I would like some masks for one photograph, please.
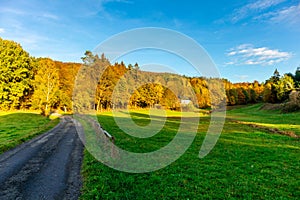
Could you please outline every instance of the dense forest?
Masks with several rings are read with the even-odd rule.
[[[185,108],[211,108],[213,103],[211,99],[226,100],[226,105],[239,105],[259,102],[278,103],[283,103],[288,102],[293,92],[299,90],[300,84],[300,66],[296,69],[295,73],[289,73],[282,75],[276,70],[270,78],[262,83],[255,81],[252,83],[232,83],[225,79],[220,79],[200,77],[189,77],[166,73],[155,73],[142,71],[137,63],[126,66],[123,62],[111,64],[103,54],[99,56],[87,51],[82,58],[83,63],[66,63],[53,60],[49,58],[35,58],[29,55],[18,43],[0,38],[0,110],[30,109],[41,110],[46,116],[53,110],[72,111],[73,107],[73,98],[84,102],[87,95],[82,94],[73,96],[76,79],[87,80],[83,86],[88,86],[88,80],[92,77],[84,77],[82,69],[89,70],[89,74],[102,74],[101,77],[93,77],[97,82],[97,88],[89,88],[94,91],[94,99],[88,102],[89,106],[98,111],[114,108],[124,108],[129,107],[133,108],[162,107],[173,110],[180,109],[183,103]],[[224,96],[213,92],[219,90],[220,85],[225,85]],[[295,103],[291,109],[299,109],[299,104]],[[88,93],[90,91],[83,87],[81,91]],[[295,97],[295,101],[300,100],[299,95]]]

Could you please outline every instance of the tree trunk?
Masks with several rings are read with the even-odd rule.
[[[46,104],[45,109],[45,116],[48,116],[49,112],[48,111],[48,104]]]
[[[100,98],[97,103],[97,113],[99,110],[99,106],[101,106]]]

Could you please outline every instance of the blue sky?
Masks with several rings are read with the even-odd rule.
[[[194,39],[205,49],[214,61],[222,76],[234,82],[249,81],[263,81],[270,77],[276,68],[282,73],[293,72],[300,64],[300,0],[249,0],[245,1],[233,0],[192,1],[172,0],[135,0],[74,0],[70,1],[54,0],[0,0],[0,37],[18,42],[34,57],[48,57],[58,60],[79,62],[86,50],[92,50],[100,43],[115,34],[135,28],[150,27],[160,27],[178,31]],[[172,66],[176,72],[191,76],[198,75],[187,67],[184,62],[179,61],[175,63],[173,58],[173,62],[163,64]],[[136,57],[136,61],[143,64],[143,61],[151,59],[156,63],[161,61],[155,53],[148,52],[148,58],[143,60],[140,55]],[[135,60],[134,55],[124,58],[126,64]]]

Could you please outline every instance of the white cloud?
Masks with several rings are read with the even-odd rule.
[[[287,0],[258,0],[260,1],[256,1],[247,5],[246,4],[246,8],[254,10],[263,10],[276,5],[281,3]]]
[[[268,9],[281,3],[287,1],[285,0],[258,0],[260,1],[255,1],[235,10],[231,18],[231,22],[235,23],[252,15],[256,15]]]
[[[15,15],[21,15],[26,14],[24,12],[18,9],[11,8],[7,7],[1,7],[0,9],[0,13],[7,13]]]
[[[228,51],[227,56],[231,58],[234,61],[227,62],[231,65],[271,65],[282,62],[289,59],[292,55],[291,53],[282,51],[275,49],[270,49],[267,47],[263,47],[255,48],[253,45],[249,44],[243,44],[231,49]]]
[[[4,14],[9,14],[15,16],[30,16],[34,17],[50,19],[55,20],[59,19],[57,18],[59,17],[53,14],[49,13],[48,13],[44,11],[34,11],[34,12],[27,10],[24,9],[22,10],[14,8],[7,7],[4,7],[0,8],[0,13]]]
[[[0,28],[0,34],[3,33],[5,33],[5,29],[4,28]]]
[[[60,18],[56,15],[48,13],[45,13],[40,15],[42,16],[40,17],[54,20],[58,20]]]
[[[231,65],[234,65],[236,63],[233,61],[229,61],[231,62],[227,62],[226,61],[225,66]]]
[[[294,5],[287,7],[271,12],[266,13],[259,16],[254,19],[262,20],[266,20],[269,21],[273,23],[286,23],[294,25],[295,24],[300,22],[300,2],[298,5]]]
[[[236,51],[232,51],[228,53],[228,56],[233,56],[237,54],[237,52]]]

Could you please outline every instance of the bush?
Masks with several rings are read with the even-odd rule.
[[[289,102],[288,102],[283,106],[282,111],[282,112],[286,113],[290,112],[294,112],[300,110],[300,92],[298,91],[292,91],[289,95]]]

